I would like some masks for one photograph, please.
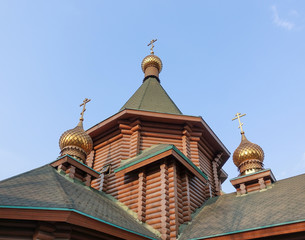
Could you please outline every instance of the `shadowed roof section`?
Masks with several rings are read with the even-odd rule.
[[[175,114],[182,114],[182,113],[169,96],[160,84],[156,77],[148,77],[132,96],[125,104],[120,110],[129,109],[141,110],[148,111],[164,113]]]
[[[236,193],[226,194],[222,196],[212,198],[207,201],[194,218],[188,225],[182,225],[181,231],[184,230],[178,240],[195,239],[202,239],[238,233],[253,230],[257,230],[275,226],[279,226],[299,222],[304,222],[305,210],[304,192],[305,186],[305,173],[298,176],[278,181],[274,183],[272,188],[258,192],[254,192],[241,196],[237,197]]]
[[[85,215],[102,221],[110,225],[114,225],[126,230],[146,237],[150,239],[160,239],[155,235],[142,224],[136,220],[133,216],[121,207],[113,197],[77,182],[73,182],[66,177],[58,173],[54,168],[49,165],[44,166],[16,176],[0,182],[0,208],[14,208],[40,209],[55,210],[53,211],[67,210],[79,212]]]

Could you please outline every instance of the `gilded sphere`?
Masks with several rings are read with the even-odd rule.
[[[242,139],[242,140],[240,144],[233,154],[233,158],[234,164],[238,167],[243,163],[249,160],[257,160],[261,162],[263,162],[264,158],[264,153],[262,149],[259,145],[253,143],[247,140],[247,139],[243,134]]]
[[[91,151],[93,147],[93,142],[90,136],[84,131],[83,127],[78,125],[75,128],[68,130],[61,135],[59,142],[60,149],[62,150],[66,147],[71,146],[75,146],[80,148],[88,155]]]
[[[146,68],[149,67],[156,67],[158,69],[159,73],[161,72],[162,68],[162,62],[160,58],[155,55],[149,55],[147,56],[146,56],[143,60],[141,64],[141,67],[144,73],[145,73]]]

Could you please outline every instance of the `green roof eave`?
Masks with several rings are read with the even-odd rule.
[[[290,221],[281,223],[274,224],[263,226],[252,228],[245,229],[229,232],[218,234],[206,236],[194,238],[188,239],[191,240],[198,240],[210,238],[218,237],[222,236],[236,234],[251,231],[263,229],[280,226],[297,223],[304,222],[305,222],[305,219],[301,219],[301,220]]]
[[[77,213],[90,218],[98,221],[115,227],[126,231],[134,234],[148,238],[148,239],[157,240],[157,238],[153,238],[149,236],[147,236],[141,233],[136,232],[132,230],[122,227],[110,222],[104,220],[90,215],[74,209],[64,208],[53,208],[41,207],[17,206],[0,206],[0,208],[4,208],[19,209],[27,209],[38,210],[42,210],[61,211],[68,211]]]
[[[190,165],[202,176],[207,180],[209,180],[208,179],[207,175],[203,172],[189,159],[177,148],[173,145],[169,145],[160,150],[146,156],[135,161],[134,161],[127,163],[120,167],[114,170],[114,172],[118,172],[123,170],[136,164],[141,162],[158,155],[162,153],[172,149]]]
[[[68,154],[64,155],[60,157],[59,157],[55,160],[50,163],[51,164],[67,156],[79,163],[84,166],[91,170],[100,175],[101,173],[95,170],[82,162]]]
[[[245,177],[246,177],[256,174],[264,172],[271,171],[271,169],[269,168],[267,169],[265,169],[255,172],[245,175],[236,177],[232,179],[229,180],[231,181],[244,178]],[[271,173],[272,175],[275,180],[275,176],[274,178],[272,171]]]

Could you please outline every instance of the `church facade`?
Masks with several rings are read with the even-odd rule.
[[[241,114],[235,115],[240,124],[242,140],[233,155],[233,160],[240,172],[239,176],[230,180],[237,192],[229,194],[222,194],[221,185],[228,177],[222,168],[230,156],[230,152],[201,117],[183,115],[160,84],[159,74],[163,68],[161,59],[155,55],[152,47],[151,54],[143,59],[141,67],[144,73],[143,83],[117,113],[84,132],[83,123],[86,104],[91,100],[85,98],[79,124],[74,128],[63,133],[60,139],[60,156],[54,161],[44,166],[0,182],[0,239],[186,239],[305,239],[305,174],[277,182],[271,170],[263,168],[264,153],[260,146],[247,140],[240,121]]]

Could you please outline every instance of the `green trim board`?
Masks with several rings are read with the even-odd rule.
[[[144,161],[160,154],[169,150],[173,150],[181,157],[190,165],[202,176],[207,180],[209,180],[208,179],[207,175],[200,170],[197,166],[182,153],[178,148],[171,144],[159,144],[151,147],[143,151],[143,152],[136,156],[130,159],[124,160],[121,167],[118,168],[114,170],[114,172],[118,172]],[[152,153],[146,155],[146,153],[150,151],[151,149]],[[152,150],[156,149],[156,151],[155,152]],[[141,155],[145,155],[142,158]]]
[[[240,233],[251,231],[263,229],[274,227],[286,225],[297,223],[305,222],[305,219],[303,219],[299,220],[286,222],[275,224],[263,226],[255,228],[244,229],[242,230],[235,231],[224,233],[218,234],[207,236],[195,238],[188,239],[191,240],[198,240],[210,238],[216,237],[220,237],[222,236],[235,234]]]
[[[115,227],[134,234],[148,238],[148,239],[157,240],[157,238],[153,238],[140,233],[134,231],[120,226],[106,221],[82,212],[74,209],[64,208],[56,208],[38,207],[32,207],[26,206],[28,207],[20,206],[0,206],[0,208],[20,209],[25,209],[38,210],[42,210],[61,211],[68,211],[77,213],[90,218],[98,221]]]
[[[244,178],[250,176],[260,173],[264,172],[271,171],[271,173],[274,179],[276,178],[274,177],[272,172],[271,169],[267,168],[269,169],[264,169],[260,171],[252,173],[246,175],[240,176],[230,179],[230,181]]]

